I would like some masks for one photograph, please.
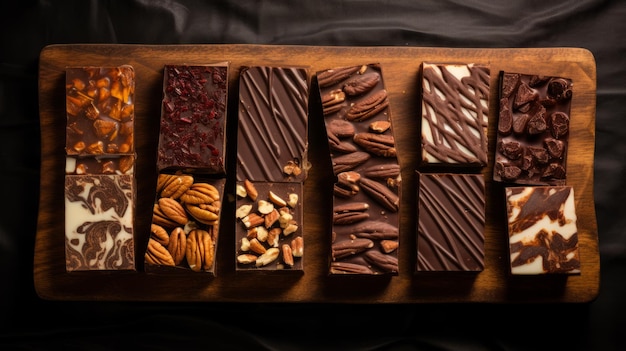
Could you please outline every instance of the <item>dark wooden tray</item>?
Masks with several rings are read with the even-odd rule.
[[[329,47],[242,45],[54,45],[43,48],[40,56],[39,93],[41,133],[41,176],[38,223],[34,261],[34,284],[40,298],[52,300],[182,301],[247,302],[384,303],[488,302],[493,303],[550,302],[580,303],[593,301],[599,293],[600,267],[597,226],[593,193],[596,91],[596,66],[594,57],[588,50],[579,48],[480,49],[476,48],[374,47]],[[310,117],[310,160],[313,166],[305,185],[305,273],[299,276],[236,275],[234,269],[235,244],[233,231],[221,229],[216,278],[190,272],[177,275],[159,276],[144,273],[142,263],[138,272],[66,272],[64,254],[64,172],[65,102],[64,78],[66,66],[131,64],[136,69],[136,135],[138,194],[136,229],[138,262],[142,260],[149,229],[156,178],[155,157],[160,109],[163,65],[173,63],[204,64],[230,60],[231,86],[235,88],[240,66],[248,65],[309,65],[312,74],[325,68],[380,62],[390,97],[398,153],[402,167],[403,187],[400,260],[400,275],[393,277],[330,277],[326,276],[329,239],[326,209],[331,195],[319,190],[320,184],[329,184],[325,140],[320,112],[312,105]],[[570,77],[574,82],[574,97],[572,103],[568,182],[575,190],[582,271],[580,275],[564,277],[545,276],[511,277],[507,274],[508,261],[502,189],[491,181],[492,164],[483,170],[487,181],[487,202],[485,244],[485,270],[477,275],[450,274],[414,275],[416,218],[416,180],[414,172],[419,158],[419,112],[418,79],[419,67],[422,61],[441,62],[477,62],[490,64],[492,73],[491,95],[496,96],[497,71],[503,70]],[[497,102],[491,98],[490,127],[490,155],[493,155]],[[230,92],[230,100],[238,98],[234,88]],[[225,202],[225,210],[234,209],[234,205]]]

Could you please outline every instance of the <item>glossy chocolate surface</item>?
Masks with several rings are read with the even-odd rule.
[[[417,272],[474,271],[482,271],[484,267],[485,211],[485,182],[483,174],[423,173],[417,173],[419,185],[418,194]]]
[[[566,164],[568,148],[570,109],[573,90],[572,82],[569,78],[540,76],[507,72],[500,72],[500,99],[493,179],[499,182],[533,185],[564,185],[566,181]]]
[[[488,161],[487,152],[487,138],[490,80],[490,69],[487,65],[471,64],[446,64],[422,63],[422,94],[421,127],[422,165],[453,166],[486,166]]]
[[[237,180],[264,181],[303,181],[307,175],[308,121],[308,105],[309,89],[308,68],[302,67],[243,67],[240,74],[239,87],[238,134],[237,147]]]
[[[116,67],[71,67],[66,69],[66,154],[73,155],[132,154],[134,150],[134,140],[135,74],[133,67],[126,65]]]
[[[163,96],[160,129],[157,156],[157,170],[171,172],[180,171],[190,173],[225,174],[225,152],[226,140],[225,135],[227,116],[228,86],[228,63],[220,63],[213,65],[166,65],[164,69]]]
[[[66,267],[67,271],[104,270],[135,270],[133,226],[135,203],[135,185],[133,175],[65,175],[65,241]]]
[[[392,129],[389,102],[381,68],[377,63],[359,66],[341,67],[318,72],[317,76],[335,181],[333,192],[331,260],[329,275],[354,274],[367,275],[398,274],[399,217],[401,186],[401,178]]]
[[[580,274],[580,261],[578,241],[577,217],[575,207],[575,201],[573,188],[569,186],[529,186],[527,187],[509,187],[505,188],[511,272],[514,275],[558,274]]]

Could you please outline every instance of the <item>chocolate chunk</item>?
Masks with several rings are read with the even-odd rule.
[[[422,101],[421,126],[422,166],[437,166],[446,165],[483,167],[487,165],[487,140],[490,70],[488,66],[476,64],[442,64],[422,63]],[[505,120],[501,127],[504,131],[510,130]]]
[[[501,83],[499,124],[507,125],[509,119],[513,121],[513,133],[509,133],[505,128],[498,128],[497,133],[493,179],[500,182],[534,185],[564,185],[566,178],[566,163],[569,133],[569,119],[571,101],[572,81],[566,78],[545,76],[540,77],[525,74],[501,72],[500,77]],[[501,147],[505,145],[518,145],[523,150],[521,158],[518,151],[512,152],[512,147]],[[518,102],[514,103],[505,97],[511,95],[516,96]]]
[[[573,188],[569,186],[528,186],[526,187],[506,187],[505,192],[508,220],[508,228],[510,263],[510,272],[514,275],[560,274],[580,274],[580,262],[574,193]]]
[[[336,180],[333,189],[332,236],[330,265],[328,271],[330,275],[365,275],[398,274],[398,252],[401,179],[394,138],[388,97],[380,65],[371,64],[361,66],[331,69],[317,72],[321,98],[344,92],[343,108],[331,110],[324,106],[324,120],[328,133],[328,141],[331,152],[330,158]]]
[[[419,185],[418,193],[417,272],[436,271],[482,271],[484,267],[485,205],[485,183],[483,174],[431,173],[417,173]]]

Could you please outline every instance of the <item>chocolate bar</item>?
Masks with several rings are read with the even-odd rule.
[[[65,175],[65,243],[66,271],[108,270],[135,270],[134,233],[134,213],[136,202],[135,196],[136,192],[134,179],[132,175]]]
[[[401,185],[400,168],[396,153],[388,95],[384,83],[380,64],[367,64],[359,66],[341,67],[318,72],[317,77],[335,182],[333,192],[331,255],[329,275],[357,274],[362,275],[398,275],[399,220]]]
[[[237,153],[237,180],[264,181],[282,182],[287,181],[303,181],[307,178],[308,163],[307,159],[308,137],[308,95],[309,89],[308,68],[300,67],[243,67],[240,72]]]
[[[304,273],[303,259],[303,186],[309,167],[307,158],[308,142],[308,110],[309,80],[307,67],[282,67],[255,66],[242,68],[239,83],[238,139],[237,144],[236,251],[236,271],[289,272]]]
[[[163,95],[157,156],[157,171],[173,173],[180,171],[186,173],[211,174],[224,175],[226,171],[225,166],[225,150],[226,140],[225,135],[227,116],[228,86],[228,62],[211,65],[164,65]]]
[[[126,65],[116,67],[71,67],[66,69],[66,154],[71,155],[134,154],[134,119],[135,73],[133,67]]]
[[[144,257],[144,270],[148,273],[179,273],[183,271],[204,272],[216,276],[216,257],[218,246],[223,193],[226,178],[210,178],[203,176],[182,173],[172,174],[162,173],[158,175],[155,202],[153,206],[153,211],[150,236]]]
[[[490,70],[488,66],[477,64],[448,64],[422,63],[422,85],[421,132],[422,166],[486,166],[488,161],[487,152],[487,138],[490,80]]]
[[[238,271],[254,269],[269,271],[303,271],[303,256],[304,246],[302,224],[303,224],[302,197],[303,185],[299,182],[256,182],[244,181],[237,184],[237,200],[236,219],[238,223],[236,230],[236,240],[239,245],[236,249],[237,267]]]
[[[542,76],[507,72],[500,72],[500,83],[499,117],[497,131],[493,179],[500,182],[530,185],[564,185],[566,181],[566,161],[568,149],[570,110],[573,91],[573,85],[571,79],[559,77]]]
[[[575,207],[574,189],[569,186],[523,186],[519,187],[506,187],[505,192],[507,211],[508,237],[510,260],[510,274],[517,275],[562,274],[579,274],[581,266],[578,242],[577,218]]]
[[[485,207],[485,183],[483,174],[429,173],[416,172],[419,184],[418,195],[417,259],[417,272],[447,272],[452,271],[475,272],[482,271],[484,267]]]

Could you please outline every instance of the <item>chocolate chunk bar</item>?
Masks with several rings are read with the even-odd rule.
[[[304,181],[307,175],[308,121],[308,97],[309,89],[308,68],[300,67],[243,67],[240,72],[237,153],[237,180],[264,181],[282,182],[287,181]]]
[[[401,186],[401,173],[396,153],[388,95],[384,83],[380,64],[368,64],[360,66],[342,67],[317,72],[317,77],[335,182],[333,193],[331,253],[329,275],[355,274],[364,275],[398,275],[399,218]]]
[[[237,202],[236,217],[237,221],[236,236],[238,245],[236,249],[237,267],[238,271],[254,269],[269,271],[303,271],[303,257],[304,246],[302,224],[303,224],[302,197],[303,184],[299,182],[252,182],[247,181],[237,183]]]
[[[569,186],[521,186],[521,187],[505,187],[511,275],[561,274],[579,274],[581,266],[579,254],[576,210],[575,206],[574,189]]]
[[[66,133],[66,154],[71,155],[134,154],[134,119],[135,73],[133,67],[126,65],[116,67],[71,67],[66,69],[66,114],[67,118]]]
[[[180,171],[186,173],[210,174],[225,175],[225,165],[225,150],[226,140],[225,135],[227,115],[228,85],[228,62],[211,65],[165,65],[164,71],[162,107],[157,156],[157,171],[173,173]]]
[[[133,175],[65,175],[65,247],[66,271],[113,270],[135,270],[134,236],[135,184]]]
[[[500,72],[500,83],[499,118],[498,122],[493,179],[500,182],[533,185],[564,185],[566,181],[566,162],[568,147],[570,110],[573,88],[572,79],[505,72]]]
[[[205,176],[180,173],[174,174],[162,173],[158,175],[155,202],[153,206],[153,213],[150,236],[144,258],[144,268],[147,273],[178,273],[182,271],[204,272],[216,276],[216,256],[218,244],[223,193],[226,178],[210,178]]]
[[[239,97],[237,155],[236,242],[236,271],[288,272],[303,273],[303,206],[302,199],[304,182],[307,176],[308,123],[309,73],[307,67],[282,67],[255,66],[242,68],[239,83]]]
[[[417,272],[445,272],[454,271],[475,272],[482,271],[484,267],[485,205],[485,183],[483,174],[429,173],[416,172],[419,184],[418,193],[417,263]]]
[[[490,80],[490,69],[487,65],[475,64],[454,64],[422,63],[422,87],[421,132],[422,166],[486,166],[488,161],[487,152],[487,138]]]

